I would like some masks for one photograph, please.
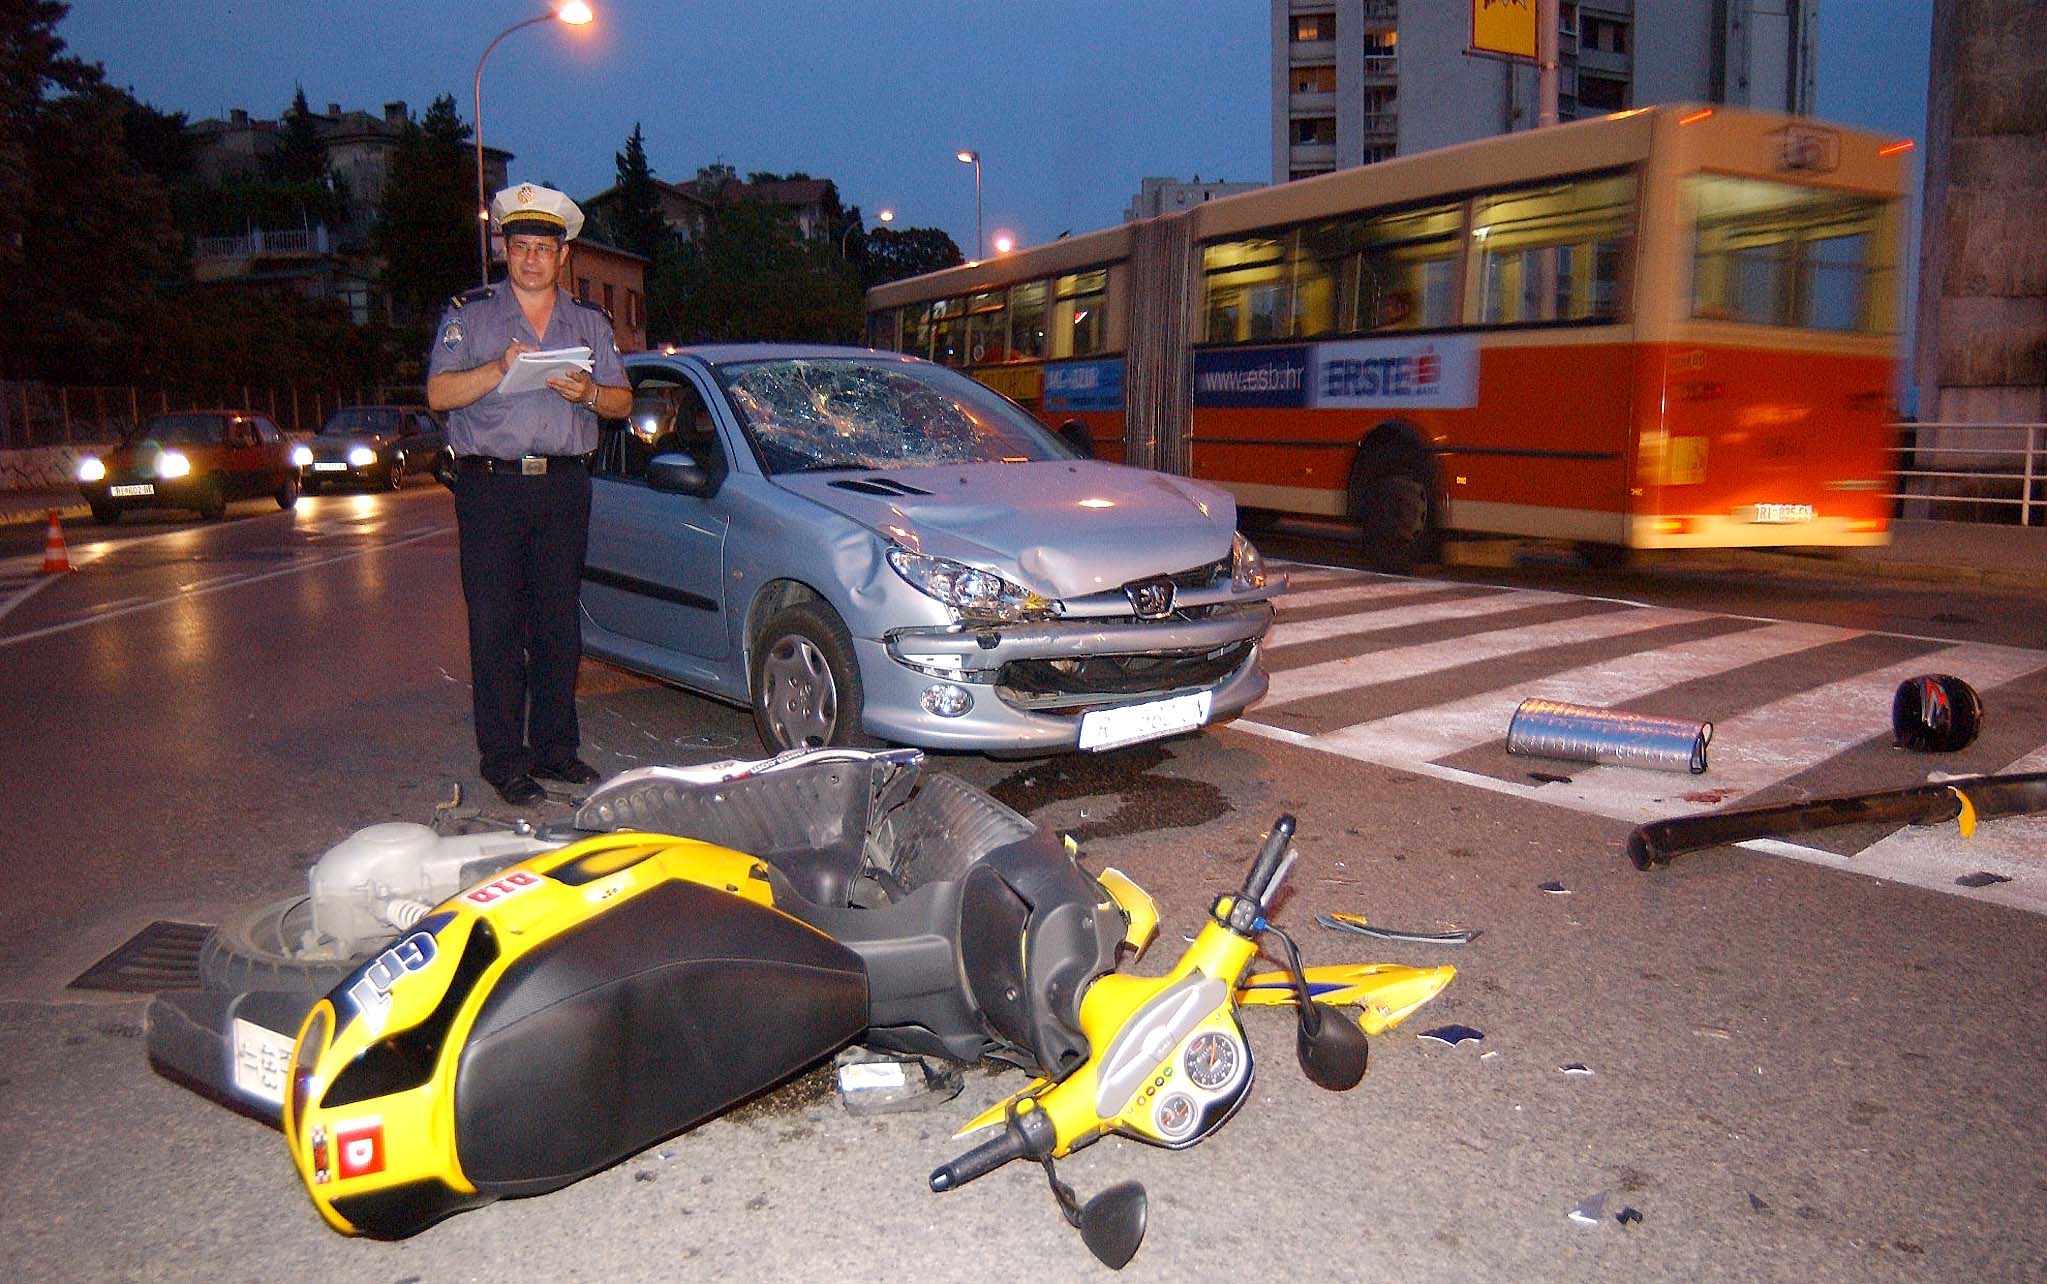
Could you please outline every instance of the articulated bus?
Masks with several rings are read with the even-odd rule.
[[[867,298],[868,343],[959,367],[1110,458],[1209,480],[1229,489],[1249,515],[1308,514],[1357,522],[1369,564],[1405,570],[1451,531],[1563,539],[1605,556],[1630,548],[1883,544],[1888,538],[1887,467],[1898,321],[1905,141],[1736,108],[1678,105],[1645,108],[1315,176],[872,289]]]

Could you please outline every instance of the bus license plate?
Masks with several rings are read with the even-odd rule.
[[[1123,746],[1197,728],[1206,722],[1211,708],[1212,692],[1204,691],[1143,704],[1092,711],[1082,716],[1078,748],[1093,751]]]
[[[1816,517],[1814,505],[1801,503],[1759,503],[1749,507],[1748,520],[1753,523],[1766,524],[1791,524],[1812,522]]]
[[[149,483],[119,485],[111,486],[108,493],[114,497],[125,497],[150,496],[154,494],[153,484]]]

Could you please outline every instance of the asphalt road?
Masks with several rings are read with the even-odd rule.
[[[1422,585],[1310,569],[1274,643],[1276,696],[1237,726],[1095,759],[934,761],[1081,841],[1086,863],[1121,867],[1160,901],[1164,930],[1137,972],[1162,972],[1278,811],[1298,814],[1301,861],[1280,917],[1315,961],[1455,962],[1460,976],[1440,998],[1374,1044],[1371,1073],[1347,1095],[1313,1089],[1293,1066],[1285,1016],[1246,1013],[1261,1072],[1245,1110],[1202,1146],[1175,1154],[1112,1138],[1060,1165],[1082,1197],[1132,1177],[1150,1190],[1150,1233],[1125,1277],[1179,1282],[1227,1275],[1370,1280],[2037,1280],[2047,1256],[2047,1045],[2034,986],[2047,965],[2040,821],[1994,821],[1966,846],[1951,832],[1859,833],[1796,853],[1722,849],[1644,876],[1621,856],[1631,819],[1729,780],[1752,792],[1834,789],[1929,768],[1870,744],[1868,676],[1940,657],[1985,667],[1986,741],[1960,771],[2031,764],[2047,741],[2037,607],[1966,590],[1909,602],[1871,585],[1652,572],[1625,583],[1562,566],[1448,572]],[[346,1240],[325,1229],[297,1184],[278,1136],[151,1073],[140,1051],[141,1000],[66,984],[152,919],[211,922],[236,905],[286,892],[318,852],[365,823],[425,817],[456,781],[475,788],[451,508],[437,488],[381,496],[321,496],[287,515],[244,504],[221,526],[174,519],[70,543],[81,572],[0,603],[5,849],[0,880],[0,1276],[8,1279],[751,1280],[1104,1276],[1057,1214],[1039,1171],[1016,1166],[941,1197],[924,1180],[960,1147],[949,1133],[1022,1076],[976,1069],[959,1100],[918,1114],[848,1115],[818,1073],[559,1193],[467,1213],[400,1245]],[[1725,709],[1722,762],[1704,777],[1563,768],[1556,783],[1457,732],[1544,656],[1553,680],[1656,683]],[[754,755],[749,720],[732,711],[591,663],[581,683],[586,755],[603,770]],[[1460,949],[1374,944],[1313,927],[1330,909],[1409,929],[1480,928]],[[1699,657],[1744,644],[1774,650],[1713,686]],[[1450,1021],[1483,1031],[1483,1041],[1445,1048],[1415,1036]],[[1960,888],[1954,870],[2006,869],[2010,884]],[[1582,1226],[1568,1214],[1603,1191],[1607,1216]]]

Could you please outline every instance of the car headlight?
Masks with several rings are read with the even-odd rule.
[[[106,476],[106,468],[102,460],[94,456],[83,457],[77,467],[77,478],[80,482],[89,483],[103,480]]]
[[[377,457],[375,451],[365,446],[358,445],[349,450],[346,457],[348,464],[353,467],[362,468],[372,466],[376,461]]]
[[[1047,615],[1052,603],[996,574],[943,558],[916,553],[893,545],[887,551],[888,564],[911,586],[966,616],[1005,622]]]
[[[179,452],[167,450],[159,454],[156,465],[156,470],[159,477],[167,479],[188,476],[191,471],[191,463],[188,457]]]
[[[309,447],[303,444],[295,444],[291,449],[289,457],[291,464],[295,467],[303,468],[311,466],[313,462],[313,455]]]
[[[1233,533],[1231,555],[1232,591],[1247,591],[1264,588],[1266,582],[1266,571],[1262,556],[1255,547],[1241,532]]]

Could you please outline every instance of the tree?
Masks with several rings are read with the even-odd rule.
[[[302,86],[296,88],[294,100],[282,119],[277,149],[265,159],[265,168],[275,180],[291,185],[316,184],[325,179],[328,167],[325,144],[319,131],[313,124],[310,109]]]
[[[436,98],[419,121],[407,120],[395,145],[372,242],[384,264],[381,287],[402,330],[400,344],[415,337],[420,347],[447,297],[475,282],[477,248],[473,165],[466,144],[471,128],[457,116],[451,95]]]
[[[861,332],[861,300],[856,284],[836,270],[837,247],[801,236],[791,213],[754,200],[715,200],[703,234],[682,246],[673,273],[658,282],[664,291],[672,286],[676,307],[673,332],[659,336],[686,342],[725,340],[850,341]]]
[[[100,67],[66,55],[55,29],[69,9],[57,0],[13,0],[0,6],[0,341],[0,358],[8,373],[81,382],[108,377],[119,367],[120,350],[174,261],[177,241],[163,185],[127,150],[125,124],[135,100],[106,84]]]
[[[884,227],[868,230],[863,237],[866,254],[863,276],[864,285],[870,286],[959,265],[966,260],[956,244],[942,229],[929,227],[907,228],[900,231]]]
[[[616,199],[604,228],[605,236],[612,245],[638,254],[652,262],[664,243],[674,240],[661,210],[658,186],[646,155],[641,128],[637,122],[623,152],[615,155],[616,181]]]

